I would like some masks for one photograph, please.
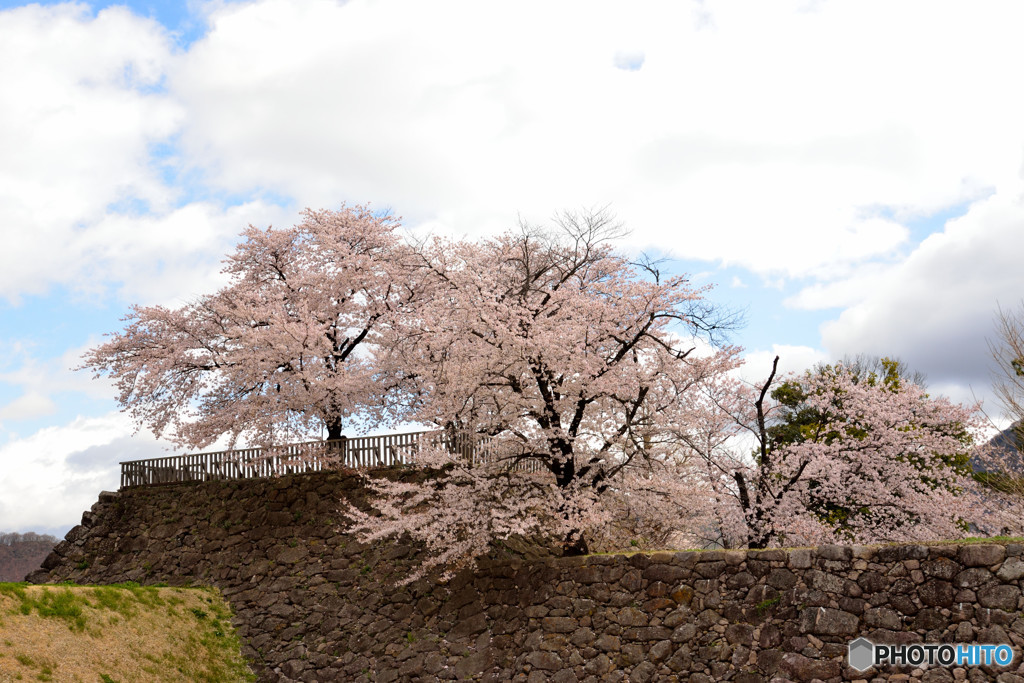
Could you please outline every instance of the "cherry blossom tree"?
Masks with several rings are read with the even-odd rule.
[[[413,244],[397,236],[398,222],[360,207],[305,212],[301,223],[287,230],[249,228],[224,268],[230,284],[180,307],[134,307],[125,330],[86,354],[82,367],[114,378],[121,403],[141,425],[184,446],[203,448],[223,435],[266,445],[307,438],[321,429],[335,440],[353,415],[399,418],[439,426],[446,438],[424,443],[417,457],[427,476],[367,479],[376,513],[345,508],[354,532],[366,541],[407,532],[429,549],[425,567],[466,565],[500,539],[536,533],[556,538],[567,554],[586,553],[588,535],[621,545],[641,526],[663,536],[682,527],[691,542],[764,547],[771,544],[920,539],[1021,526],[1009,502],[977,486],[964,467],[977,421],[975,412],[926,393],[895,365],[845,367],[842,363],[776,382],[777,359],[765,384],[754,387],[736,378],[740,349],[726,345],[721,335],[735,324],[682,276],[665,277],[654,262],[629,259],[614,249],[622,229],[604,212],[560,215],[553,231],[526,226],[482,241],[435,239]],[[744,433],[757,445],[752,454],[735,446]],[[449,447],[469,440],[475,450]]]
[[[976,412],[942,398],[931,398],[914,382],[900,381],[896,364],[888,365],[885,377],[863,376],[840,364],[784,379],[772,395],[778,357],[764,385],[714,394],[721,386],[708,387],[706,395],[737,427],[752,434],[757,447],[751,458],[739,455],[721,439],[721,427],[680,435],[705,462],[709,487],[726,507],[717,514],[724,544],[763,548],[770,545],[913,540],[961,537],[969,528],[975,533],[996,533],[1021,526],[1012,501],[977,486],[967,465],[973,435],[981,425]],[[708,433],[720,437],[707,443]]]
[[[435,483],[429,494],[476,507],[464,517],[484,529],[500,501],[515,501],[519,523],[524,524],[524,505],[536,514],[530,520],[557,520],[565,553],[586,553],[586,530],[607,524],[602,495],[640,507],[653,498],[664,502],[677,484],[673,426],[686,419],[687,395],[698,383],[735,367],[739,349],[710,345],[734,322],[705,300],[706,288],[693,288],[685,277],[664,277],[654,263],[631,261],[615,251],[613,241],[622,234],[618,225],[604,212],[559,215],[557,230],[549,231],[527,226],[481,242],[434,240],[419,247],[420,262],[434,281],[433,293],[384,345],[418,387],[408,411],[419,420],[455,432],[469,432],[487,440],[494,464],[473,468],[451,463],[458,473],[447,484]],[[392,532],[403,529],[426,540],[452,527],[448,503],[431,505],[407,488],[381,483],[380,496],[412,502],[388,508]],[[526,488],[544,494],[532,499],[524,493],[522,477],[532,471],[545,474]],[[483,535],[495,539],[510,530],[501,525]],[[424,507],[419,518],[409,514],[409,505]],[[673,505],[662,505],[661,516],[672,513]],[[483,552],[482,541],[472,547]]]
[[[632,548],[636,530],[654,529],[665,543],[689,525],[700,525],[709,506],[701,481],[687,477],[687,463],[680,460],[651,458],[637,467],[626,468],[609,477],[602,488],[578,480],[567,486],[558,486],[549,470],[513,470],[501,458],[474,463],[438,445],[425,444],[417,455],[417,463],[427,473],[403,479],[366,473],[363,480],[372,493],[367,511],[345,502],[341,511],[351,521],[347,531],[366,544],[389,538],[407,536],[423,545],[419,567],[398,582],[407,584],[437,570],[441,579],[450,578],[457,570],[474,566],[478,559],[517,539],[535,546],[538,542],[549,550],[568,539],[577,542],[585,534],[596,538],[599,546],[607,551]],[[578,547],[563,547],[562,552],[582,552]],[[688,547],[689,537],[683,536],[680,547]]]
[[[201,297],[178,308],[133,306],[125,330],[86,354],[82,367],[115,379],[119,401],[138,423],[184,447],[203,448],[227,433],[231,448],[242,435],[258,445],[301,440],[326,429],[328,439],[340,438],[346,420],[361,409],[382,405],[375,380],[382,369],[372,362],[372,349],[380,340],[382,330],[421,295],[414,272],[403,267],[403,243],[397,234],[398,222],[359,206],[335,211],[304,211],[302,222],[288,230],[248,228],[223,269],[231,283],[214,294]]]

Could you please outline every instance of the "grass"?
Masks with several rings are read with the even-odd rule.
[[[923,541],[916,543],[919,545],[938,545],[961,544],[1007,543],[1024,543],[1024,537],[1006,536],[997,536],[995,537],[971,537],[960,539],[933,541]],[[900,545],[894,543],[889,545]]]
[[[0,595],[14,599],[17,613],[28,616],[34,613],[43,618],[53,618],[64,621],[72,631],[84,631],[86,627],[85,608],[114,613],[124,618],[130,618],[136,615],[140,608],[150,608],[165,604],[156,587],[142,587],[132,583],[84,588],[72,587],[68,585],[53,587],[46,590],[29,592],[28,584],[0,583]]]
[[[240,654],[240,644],[230,622],[231,610],[217,591],[206,588],[143,587],[133,583],[108,586],[30,586],[26,584],[0,583],[0,624],[4,636],[0,643],[0,680],[76,680],[106,683],[124,683],[128,681],[179,681],[221,683],[256,680]]]
[[[617,550],[589,553],[586,557],[649,555],[660,553],[699,553],[719,551],[731,552],[736,551],[751,552],[755,553],[767,550],[780,550],[813,549],[820,546],[789,546],[776,548],[754,549],[740,548],[736,549],[720,548],[673,548],[630,550]],[[1024,543],[1024,536],[996,536],[994,537],[970,537],[958,539],[935,540],[899,541],[862,544],[848,543],[839,545],[864,545],[875,547],[914,545],[965,545],[995,543],[999,544],[1016,543]]]

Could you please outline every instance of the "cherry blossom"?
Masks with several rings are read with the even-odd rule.
[[[1017,501],[980,486],[971,476],[967,464],[973,438],[981,426],[976,410],[932,397],[913,382],[859,382],[856,374],[838,363],[831,371],[791,376],[785,380],[801,387],[807,408],[821,417],[802,440],[789,443],[772,442],[769,428],[778,417],[778,406],[766,400],[775,375],[775,369],[760,389],[713,382],[705,390],[709,403],[718,406],[720,423],[704,424],[680,436],[704,462],[708,487],[715,495],[720,540],[724,545],[757,547],[844,542],[908,541],[992,534],[1022,529]],[[738,453],[723,437],[730,419],[734,434],[744,430],[754,435],[757,447],[753,454]]]
[[[340,438],[345,420],[360,410],[380,405],[378,374],[371,352],[386,324],[419,296],[415,276],[403,268],[397,220],[372,213],[362,206],[334,211],[304,211],[302,222],[288,230],[248,228],[223,270],[231,279],[229,286],[176,308],[133,306],[123,331],[85,355],[82,367],[115,379],[120,404],[142,425],[182,446],[201,449],[227,433],[232,448],[240,436],[260,445],[303,440],[326,429],[328,438]]]

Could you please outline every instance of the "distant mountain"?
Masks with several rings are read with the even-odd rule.
[[[25,534],[13,533],[0,533],[0,582],[21,582],[27,574],[39,568],[43,560],[52,550],[57,541],[56,537],[29,532]]]
[[[997,460],[1004,464],[998,469],[1004,472],[1013,472],[1024,475],[1024,458],[1021,453],[1024,449],[1024,421],[1018,421],[989,440],[984,447],[992,449]],[[972,464],[975,471],[983,472],[992,469],[979,462],[977,458],[972,458]]]

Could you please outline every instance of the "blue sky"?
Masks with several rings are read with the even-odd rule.
[[[0,3],[0,220],[5,238],[0,282],[0,531],[66,531],[103,489],[117,488],[117,461],[159,455],[170,445],[133,431],[109,383],[71,370],[84,350],[118,328],[130,305],[173,305],[220,286],[219,265],[246,224],[290,226],[304,207],[334,208],[346,201],[390,208],[410,230],[481,237],[514,225],[519,217],[541,224],[559,210],[607,205],[633,231],[621,248],[675,259],[666,268],[717,286],[708,297],[726,307],[745,310],[747,323],[731,340],[745,349],[748,379],[762,378],[776,353],[788,371],[859,353],[898,356],[928,376],[930,389],[966,403],[976,396],[1002,425],[991,391],[986,343],[996,305],[1015,306],[1024,296],[1024,95],[1017,86],[1024,48],[1017,34],[1024,12],[1019,3],[851,2],[543,2],[255,0],[230,2]]]
[[[98,12],[111,7],[127,7],[138,17],[151,19],[163,26],[171,37],[175,46],[181,49],[187,49],[190,44],[204,35],[206,26],[202,16],[200,3],[183,0],[179,1],[149,2],[94,2],[80,3],[85,9],[86,16],[95,17]],[[48,0],[44,0],[34,3],[25,3],[2,0],[0,4],[0,11],[35,4],[45,7],[59,6],[69,4]]]

